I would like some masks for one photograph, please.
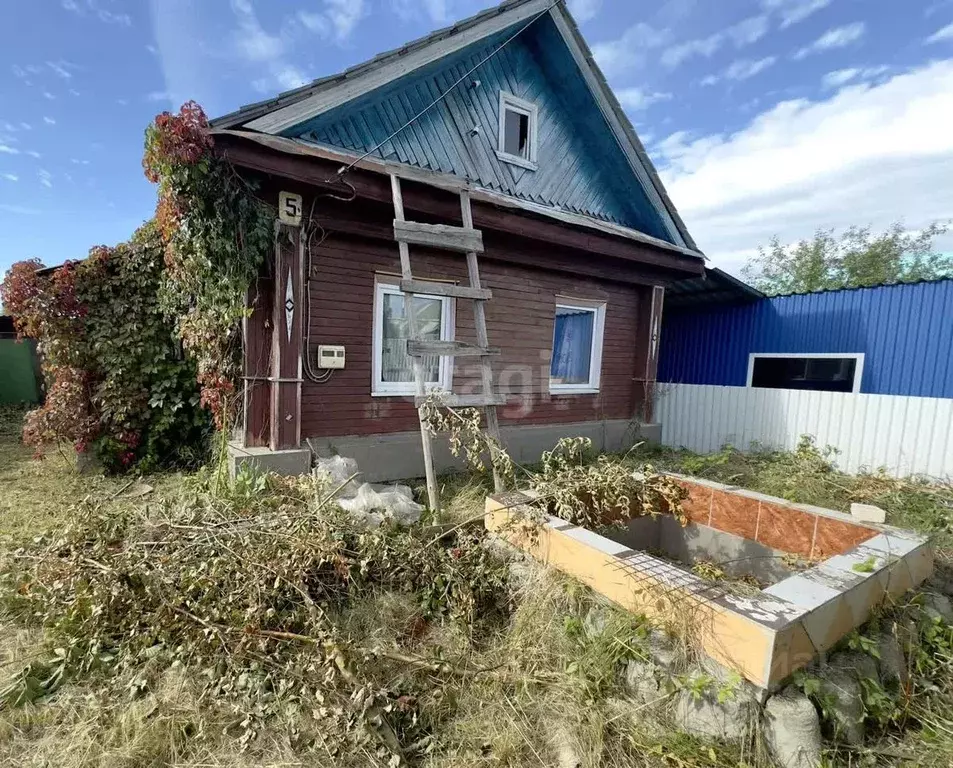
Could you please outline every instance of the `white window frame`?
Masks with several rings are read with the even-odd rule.
[[[746,383],[746,388],[752,388],[753,375],[755,360],[761,358],[769,359],[800,358],[851,358],[856,360],[852,393],[860,393],[863,373],[865,353],[822,353],[802,352],[800,353],[749,353]]]
[[[500,91],[499,112],[498,141],[496,155],[501,161],[534,171],[538,169],[537,159],[538,139],[538,106],[532,102],[522,99],[508,92]],[[528,140],[529,144],[528,159],[505,152],[505,115],[507,110],[528,116]]]
[[[551,337],[549,391],[553,395],[564,394],[594,394],[600,391],[605,319],[606,309],[606,302],[557,296],[553,312],[553,325]],[[590,311],[595,313],[589,372],[589,381],[585,383],[575,384],[553,383],[551,374],[552,358],[554,351],[556,311],[561,308],[565,309]]]
[[[371,395],[377,397],[412,396],[416,394],[416,382],[383,382],[382,376],[383,295],[392,295],[404,297],[399,285],[385,281],[377,281],[375,287],[373,314],[372,368]],[[454,340],[455,300],[451,297],[415,293],[416,297],[441,301],[441,340]],[[427,385],[427,391],[441,391],[450,392],[452,388],[453,358],[448,356],[440,356],[438,381]]]

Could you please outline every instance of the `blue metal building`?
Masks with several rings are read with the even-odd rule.
[[[776,375],[771,366],[784,365],[787,382],[773,385],[779,387],[911,396],[953,398],[953,280],[949,279],[768,298],[718,270],[708,270],[706,277],[673,286],[667,294],[660,348],[659,382],[732,386],[758,386],[759,366],[766,367],[762,375]],[[826,380],[828,384],[804,383],[811,379]],[[791,365],[799,366],[796,375],[790,372]]]

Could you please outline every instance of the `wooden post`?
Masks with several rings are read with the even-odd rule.
[[[652,286],[651,299],[649,315],[649,332],[643,382],[643,418],[646,423],[651,423],[654,418],[654,408],[655,388],[657,376],[658,358],[664,296],[664,286]]]
[[[243,321],[243,412],[242,447],[262,447],[270,445],[271,423],[271,354],[274,288],[273,277],[262,274],[249,289],[246,301],[250,313]]]
[[[301,410],[303,327],[304,310],[302,241],[300,228],[279,224],[276,235],[272,325],[271,412],[270,449],[275,450],[298,448],[301,440]]]

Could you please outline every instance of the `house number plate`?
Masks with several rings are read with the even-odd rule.
[[[280,222],[291,226],[300,226],[302,218],[303,200],[301,195],[296,194],[284,191],[279,192],[279,203],[278,210]]]

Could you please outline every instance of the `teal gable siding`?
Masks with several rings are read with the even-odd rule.
[[[457,175],[487,189],[633,228],[669,242],[674,240],[631,169],[552,21],[546,17],[511,42],[413,124],[383,145],[375,155],[421,168]],[[460,77],[514,33],[507,30],[407,76],[283,132],[285,136],[357,152],[369,151],[444,93]],[[528,170],[497,159],[500,93],[504,91],[534,103],[538,110],[537,170]]]

